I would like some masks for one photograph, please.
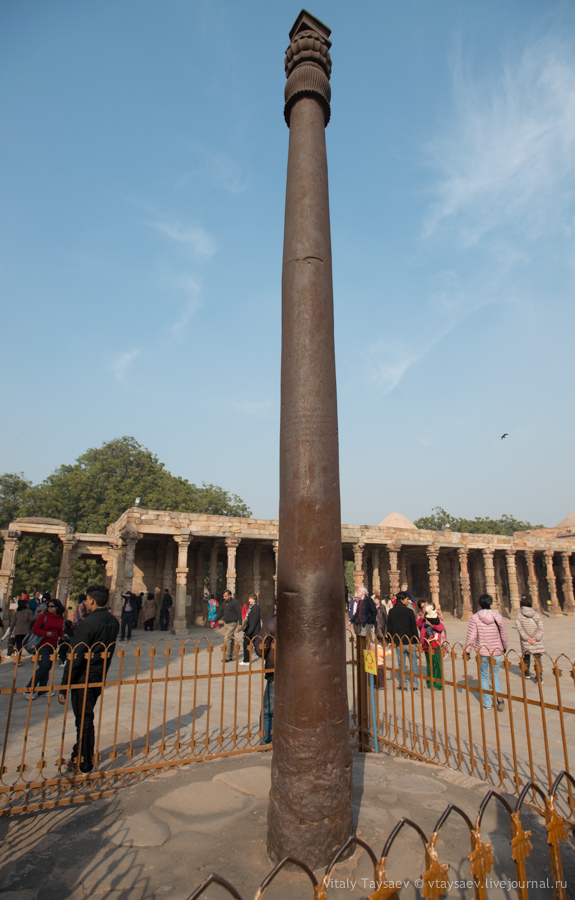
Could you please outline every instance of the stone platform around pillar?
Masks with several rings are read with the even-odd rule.
[[[244,898],[251,898],[272,867],[266,855],[266,818],[272,753],[262,752],[208,761],[148,778],[108,798],[80,806],[0,819],[0,896],[22,900],[84,900],[89,896],[135,900],[169,897],[173,900],[185,900],[211,871],[229,880]],[[368,842],[378,857],[393,826],[404,816],[416,821],[429,836],[440,814],[450,802],[460,806],[473,819],[488,786],[452,770],[390,756],[353,753],[354,821],[358,836]],[[336,867],[328,896],[337,900],[366,898],[373,873],[367,854],[358,850],[352,857]],[[422,847],[414,832],[405,828],[390,854],[387,874],[389,879],[417,879],[424,869]],[[489,804],[481,832],[494,843],[496,879],[515,879],[506,829],[495,804]],[[451,862],[450,878],[458,878],[459,862],[470,853],[468,832],[458,821],[441,832],[437,844],[439,862]],[[283,870],[269,894],[278,900],[313,899],[311,884],[301,872]],[[548,871],[544,821],[526,810],[521,822],[533,831],[534,852],[530,861],[538,871]],[[563,861],[568,884],[575,882],[575,855],[566,849]],[[407,898],[421,895],[411,886],[400,891]],[[489,898],[507,897],[504,891],[490,890]]]

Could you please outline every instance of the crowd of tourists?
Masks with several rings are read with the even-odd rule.
[[[365,636],[376,657],[378,675],[377,682],[380,689],[385,687],[386,668],[383,660],[395,650],[397,657],[397,687],[405,691],[419,691],[419,654],[421,649],[426,661],[426,687],[438,690],[443,689],[443,659],[449,648],[445,624],[441,613],[426,599],[415,599],[408,589],[382,598],[376,590],[371,597],[364,586],[359,586],[349,604],[349,624],[356,634]],[[493,707],[493,689],[496,694],[501,694],[500,667],[508,647],[508,637],[505,621],[500,612],[492,609],[493,597],[484,593],[478,600],[479,609],[470,619],[465,644],[465,652],[469,655],[473,650],[479,655],[480,677],[484,709]],[[514,621],[519,635],[525,677],[530,677],[531,659],[534,658],[533,680],[543,683],[541,659],[544,652],[543,631],[543,617],[533,608],[531,599],[524,594]],[[497,700],[498,711],[504,710],[505,702],[500,696]]]

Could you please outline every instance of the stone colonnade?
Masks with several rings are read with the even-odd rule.
[[[7,619],[21,538],[26,534],[51,539],[63,546],[57,585],[28,585],[29,590],[51,588],[64,604],[69,598],[74,562],[82,558],[100,558],[104,564],[104,581],[111,591],[113,611],[120,612],[122,591],[154,592],[158,603],[166,586],[174,598],[173,631],[182,635],[190,625],[203,622],[206,614],[205,597],[229,589],[243,604],[251,592],[259,594],[263,617],[273,614],[279,546],[276,521],[131,509],[126,511],[104,534],[73,533],[70,525],[53,519],[18,519],[2,532],[4,547],[0,576],[0,603]],[[425,597],[445,612],[469,619],[482,592],[490,593],[505,616],[514,616],[523,593],[531,597],[534,607],[554,616],[575,613],[573,570],[575,563],[575,535],[560,539],[544,530],[524,536],[463,535],[391,528],[342,526],[343,559],[353,562],[354,582],[386,595],[408,587],[416,597]]]
[[[542,550],[463,546],[454,545],[401,543],[396,540],[384,545],[369,545],[364,542],[358,542],[344,548],[344,557],[349,559],[353,555],[355,588],[364,584],[371,593],[378,591],[381,595],[410,589],[415,597],[425,597],[441,610],[467,620],[477,608],[477,599],[482,592],[494,597],[495,607],[505,615],[514,616],[519,609],[522,594],[531,597],[535,610],[546,611],[552,616],[575,613],[572,565],[575,560],[572,550]]]

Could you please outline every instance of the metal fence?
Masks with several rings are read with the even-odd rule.
[[[354,685],[352,712],[352,739],[354,746],[364,750],[384,750],[453,768],[497,786],[512,794],[519,794],[527,782],[534,782],[550,790],[558,771],[572,772],[575,749],[575,662],[562,655],[553,660],[544,653],[529,675],[521,655],[509,650],[502,658],[466,654],[463,645],[444,645],[434,660],[423,653],[419,644],[399,654],[380,637],[368,644],[365,637],[350,636],[348,659]],[[378,663],[377,676],[365,675],[364,650],[370,651]],[[499,674],[500,690],[493,687],[494,679]]]
[[[118,645],[104,686],[99,682],[60,685],[62,673],[54,659],[48,684],[28,696],[25,681],[38,679],[38,658],[1,658],[0,718],[5,724],[0,773],[0,814],[43,809],[103,797],[124,784],[133,783],[148,773],[209,758],[263,750],[261,719],[262,700],[266,682],[262,660],[250,650],[250,665],[241,665],[237,646],[234,662],[225,664],[222,644],[202,641],[143,642]],[[69,700],[72,694],[89,686],[103,689],[95,708],[95,769],[87,775],[69,772],[66,763],[76,739],[76,724]],[[60,705],[57,693],[64,689],[67,703]]]
[[[574,790],[575,781],[569,774],[561,772],[547,795],[532,783],[526,784],[514,805],[510,804],[507,798],[491,789],[484,798],[473,821],[461,808],[452,804],[446,806],[429,836],[412,820],[403,818],[395,825],[378,856],[365,841],[352,836],[337,850],[320,881],[305,863],[290,856],[286,857],[269,872],[254,895],[254,900],[260,900],[288,865],[299,868],[309,880],[309,894],[299,888],[298,896],[326,900],[331,887],[350,882],[349,877],[338,876],[337,865],[355,850],[365,851],[373,868],[373,879],[362,878],[363,887],[370,890],[369,896],[362,894],[364,900],[399,900],[401,889],[416,888],[418,896],[438,900],[442,896],[451,894],[485,900],[492,888],[497,892],[523,900],[550,895],[551,889],[556,900],[568,900],[568,883],[564,871],[561,848],[575,826],[558,811],[563,799]],[[481,834],[485,816],[491,803],[498,803],[498,812],[506,818],[510,837],[508,851],[511,861],[510,871],[515,877],[502,877],[500,872],[493,876],[495,856],[493,844]],[[390,860],[397,838],[399,845],[409,829],[416,834],[424,852],[425,870],[416,878],[412,872],[390,875]],[[456,864],[441,861],[438,850],[442,829],[455,818],[468,834],[470,851],[466,860],[458,860]],[[212,885],[217,885],[237,900],[244,900],[234,885],[212,872],[187,900],[201,900]],[[545,875],[541,866],[534,872],[527,866],[536,840],[542,845],[546,838],[551,876]],[[540,832],[536,839],[531,831],[525,828],[521,817],[526,803],[542,817],[545,825],[545,838]],[[469,872],[462,874],[462,863],[469,864]],[[507,832],[502,823],[501,833]],[[399,846],[399,854],[406,852]]]
[[[118,645],[103,692],[95,708],[95,769],[89,774],[72,774],[65,766],[76,738],[76,725],[69,701],[62,707],[53,691],[60,688],[61,672],[54,661],[47,686],[39,690],[35,700],[25,696],[26,682],[37,675],[37,661],[30,658],[20,666],[0,656],[0,721],[5,723],[0,765],[0,813],[48,808],[101,797],[152,772],[213,757],[263,750],[261,714],[266,681],[261,659],[251,652],[249,665],[241,666],[239,645],[233,662],[226,664],[221,642],[162,640]],[[468,658],[460,644],[442,649],[439,675],[427,674],[427,658],[417,646],[411,655],[398,657],[380,640],[370,648],[380,664],[371,684],[364,667],[365,638],[350,635],[347,654],[351,744],[364,751],[392,752],[458,770],[518,796],[529,781],[550,790],[558,771],[572,772],[575,741],[575,663],[562,655],[555,660],[543,655],[533,678],[528,678],[522,658],[510,651],[500,664],[501,691],[483,688],[480,657]],[[67,698],[87,685],[64,685]],[[496,660],[488,660],[489,673],[493,678]],[[571,786],[568,792],[571,813],[575,807]]]

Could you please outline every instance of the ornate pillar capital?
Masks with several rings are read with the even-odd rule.
[[[291,109],[296,100],[303,96],[312,96],[320,102],[324,112],[325,126],[329,123],[331,92],[330,84],[331,64],[330,52],[331,44],[329,38],[331,30],[311,14],[302,10],[289,34],[290,42],[286,50],[285,67],[287,81],[284,94],[285,101],[284,114],[286,122],[289,126]]]

